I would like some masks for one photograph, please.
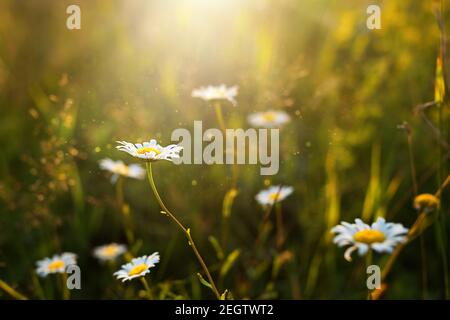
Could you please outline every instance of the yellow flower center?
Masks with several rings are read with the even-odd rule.
[[[377,230],[368,229],[366,230],[362,230],[355,233],[353,237],[355,241],[364,243],[368,244],[377,243],[383,242],[385,240],[385,236],[382,232]]]
[[[117,246],[113,245],[109,245],[102,250],[102,254],[105,256],[111,257],[116,255],[118,248],[117,250]]]
[[[263,118],[267,121],[274,121],[276,117],[274,113],[272,112],[267,112],[263,114]]]
[[[130,276],[137,275],[147,270],[148,268],[149,267],[145,264],[140,264],[135,266],[128,272],[129,277]]]
[[[143,154],[151,152],[155,152],[158,156],[161,152],[157,149],[152,147],[144,147],[137,150],[138,155],[139,154]]]
[[[115,166],[113,170],[115,172],[122,175],[127,175],[129,170],[128,171],[128,166],[121,164],[119,164]]]
[[[439,199],[435,196],[431,194],[421,194],[417,196],[416,196],[414,200],[414,206],[417,210],[421,210],[432,211],[437,208],[439,207]]]
[[[226,90],[224,89],[220,89],[219,91],[218,89],[218,94],[220,97],[224,97],[226,94]]]
[[[65,265],[65,263],[61,260],[56,260],[52,262],[48,265],[48,270],[52,272],[64,267]]]
[[[277,192],[270,194],[269,197],[270,200],[276,202],[274,201],[278,201],[280,197],[280,193],[278,192]]]

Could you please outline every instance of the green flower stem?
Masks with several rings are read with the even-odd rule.
[[[366,260],[364,274],[366,274],[367,270],[367,268],[371,265],[372,265],[373,256],[373,252],[372,248],[369,247],[366,257]],[[372,291],[369,289],[368,288],[367,295],[367,300],[372,300]]]
[[[273,205],[268,205],[264,210],[264,214],[261,222],[258,228],[258,233],[255,242],[255,246],[258,247],[262,244],[265,229],[266,229],[270,222],[269,220]]]
[[[63,300],[69,300],[70,298],[70,292],[67,286],[67,275],[64,271],[62,274],[61,272],[61,283],[63,296]]]
[[[214,103],[214,107],[216,114],[217,119],[220,127],[224,135],[226,132],[226,127],[224,119],[220,102],[219,103],[218,101]]]
[[[125,230],[127,241],[130,246],[134,243],[134,234],[132,228],[132,224],[130,215],[129,208],[126,204],[124,198],[124,178],[120,176],[119,176],[116,183],[116,194],[117,204],[122,215],[124,220]]]
[[[230,210],[227,215],[225,212],[225,206],[223,206],[222,217],[222,226],[221,235],[222,245],[226,250],[228,239],[229,221],[231,208],[234,201],[234,197],[231,197],[228,205]],[[226,138],[226,126],[224,118],[220,101],[214,101],[214,107],[215,111],[217,120],[223,134]],[[227,199],[227,194],[236,190],[238,175],[238,168],[235,162],[233,162],[231,170],[231,184],[230,188],[227,192],[224,199],[224,204]],[[235,154],[236,149],[233,153]]]
[[[284,237],[285,239],[284,232],[284,228],[282,215],[282,211],[281,204],[278,202],[275,203],[276,224],[276,245],[278,249],[280,249],[284,242]]]
[[[123,183],[123,179],[120,175],[117,179],[116,184],[116,194],[117,204],[120,210],[122,210],[122,207],[124,203],[124,198]]]
[[[220,299],[220,294],[208,269],[208,268],[198,250],[192,237],[191,238],[190,229],[186,228],[168,209],[165,205],[160,196],[158,192],[153,178],[152,171],[151,162],[146,162],[146,167],[148,179],[151,188],[160,206],[163,210],[165,215],[167,215],[183,232],[187,238],[188,242],[199,262],[206,275],[211,286],[212,290],[218,299]]]
[[[154,300],[154,298],[152,292],[146,279],[144,278],[146,277],[142,277],[140,278],[143,285],[147,293],[147,296],[149,300]]]

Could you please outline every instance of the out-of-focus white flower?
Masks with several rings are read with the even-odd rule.
[[[364,255],[368,252],[369,248],[381,253],[381,252],[392,253],[393,249],[400,243],[404,243],[407,239],[406,234],[408,233],[408,229],[401,224],[395,223],[387,223],[384,218],[379,217],[371,226],[363,222],[359,219],[355,219],[355,223],[351,224],[346,222],[341,222],[341,224],[334,227],[331,231],[336,234],[333,240],[339,247],[350,246],[345,252],[344,257],[347,261],[351,261],[351,254],[357,249],[360,256]]]
[[[120,270],[114,273],[117,279],[121,279],[123,283],[128,280],[132,280],[132,279],[144,276],[150,272],[150,268],[154,267],[156,263],[160,262],[160,257],[158,252],[156,252],[149,256],[145,255],[137,258],[132,259],[132,261],[122,266]]]
[[[140,143],[135,144],[124,141],[116,141],[120,144],[116,148],[129,154],[134,157],[135,157],[149,161],[164,160],[172,161],[172,159],[176,159],[180,157],[179,153],[183,148],[183,147],[173,144],[163,147],[156,142],[157,141],[153,139],[148,142]]]
[[[209,85],[206,87],[201,87],[192,91],[192,97],[200,98],[206,101],[215,100],[227,100],[233,104],[233,107],[237,105],[235,98],[238,93],[238,86],[233,86],[228,88],[223,84],[217,86],[213,86]]]
[[[102,261],[110,261],[114,260],[119,256],[126,252],[127,250],[126,246],[121,244],[113,243],[105,245],[104,245],[94,248],[93,255],[97,258]]]
[[[290,121],[290,116],[286,112],[282,111],[278,111],[270,110],[271,111],[259,112],[253,113],[248,116],[248,120],[249,124],[255,127],[259,127],[270,128],[279,127],[285,124]]]
[[[37,261],[37,267],[36,271],[40,277],[45,277],[49,274],[58,273],[64,273],[69,265],[76,265],[76,256],[74,253],[66,252],[65,253],[52,255],[54,256],[50,258],[47,258]]]
[[[268,205],[272,205],[277,202],[279,202],[283,200],[290,195],[293,191],[293,187],[287,186],[270,186],[268,189],[260,191],[255,197],[258,202],[262,205],[264,206]]]
[[[126,165],[122,160],[115,161],[111,159],[108,158],[100,160],[99,164],[101,169],[109,171],[113,174],[111,178],[111,183],[115,183],[120,175],[123,176],[138,179],[144,179],[145,175],[145,170],[138,164],[134,164]]]

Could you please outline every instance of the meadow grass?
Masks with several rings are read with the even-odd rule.
[[[450,68],[447,38],[450,10],[447,1],[381,1],[383,29],[370,31],[366,27],[368,1],[355,0],[331,3],[327,0],[266,2],[217,1],[194,5],[190,0],[149,1],[82,1],[82,30],[68,31],[64,26],[65,4],[48,0],[33,2],[3,0],[0,5],[0,139],[0,299],[410,299],[450,299],[448,253],[450,160],[449,119]],[[172,129],[190,128],[195,120],[225,132],[226,128],[274,127],[280,130],[280,170],[275,176],[261,176],[257,165],[177,165],[169,163],[176,152],[167,151]],[[65,284],[68,276],[64,271],[71,258],[82,268],[82,290],[68,290]],[[372,264],[381,266],[382,288],[368,291],[366,268]],[[117,150],[115,141],[150,142],[156,140],[147,151],[133,144],[133,157]],[[101,160],[122,161],[101,166]],[[157,158],[167,152],[170,158]],[[276,118],[278,111],[286,120]]]

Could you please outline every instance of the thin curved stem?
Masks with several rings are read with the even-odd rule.
[[[165,205],[160,196],[157,190],[153,177],[151,163],[146,161],[146,167],[148,179],[151,188],[160,206],[163,210],[165,215],[172,219],[183,232],[187,238],[188,242],[192,249],[206,275],[211,286],[212,290],[218,299],[220,299],[220,294],[208,269],[208,268],[198,250],[192,237],[190,233],[190,229],[185,227],[170,211]]]

